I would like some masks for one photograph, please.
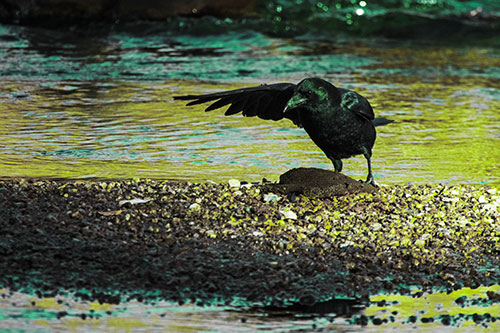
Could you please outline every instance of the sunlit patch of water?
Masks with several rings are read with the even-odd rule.
[[[238,88],[246,84],[223,84],[217,85],[178,80],[163,82],[97,82],[93,83],[61,82],[50,86],[27,82],[8,82],[4,85],[0,103],[2,117],[0,166],[3,176],[70,178],[103,177],[144,177],[155,178],[223,181],[230,178],[252,181],[263,179],[276,179],[282,173],[294,167],[316,167],[332,169],[330,162],[310,140],[305,132],[287,121],[273,122],[238,116],[226,117],[219,111],[204,113],[202,107],[188,107],[172,100],[173,94],[201,93],[222,89]],[[358,91],[370,99],[378,115],[393,119],[395,123],[378,128],[378,138],[374,148],[373,165],[376,178],[384,184],[441,182],[450,183],[496,183],[500,182],[499,159],[500,128],[497,110],[500,106],[496,88],[479,88],[470,82],[448,86],[434,83],[414,82],[394,86],[380,85],[378,76],[374,77],[373,87],[369,76],[364,76],[362,85],[357,77],[343,85]],[[345,161],[344,172],[359,179],[365,178],[366,163],[363,157],[356,157]],[[27,97],[17,97],[19,90]]]
[[[345,318],[338,318],[335,314],[318,316],[283,313],[279,314],[255,310],[251,310],[247,307],[227,306],[223,305],[199,306],[190,303],[182,305],[173,302],[159,301],[150,304],[136,301],[123,302],[117,305],[113,304],[83,301],[70,297],[59,296],[46,298],[33,297],[29,294],[0,289],[0,319],[3,328],[14,330],[59,330],[63,331],[72,330],[90,332],[115,331],[147,331],[156,330],[172,332],[183,331],[226,331],[237,332],[307,330],[323,327],[345,331],[353,331],[357,329],[349,324]]]
[[[250,30],[208,36],[147,33],[136,34],[109,27],[92,34],[74,30],[71,36],[66,33],[27,27],[0,26],[0,69],[3,75],[0,91],[0,170],[2,176],[70,178],[108,177],[135,177],[222,181],[233,178],[250,181],[274,179],[294,166],[332,168],[331,163],[310,140],[305,132],[287,121],[273,122],[237,116],[224,117],[221,110],[204,114],[203,107],[188,107],[171,99],[174,95],[203,93],[238,88],[254,84],[286,81],[297,82],[306,76],[320,76],[339,86],[356,90],[369,99],[377,115],[393,119],[394,123],[379,129],[373,157],[374,174],[379,183],[499,183],[500,125],[498,110],[500,106],[500,57],[497,49],[485,47],[453,47],[421,42],[397,42],[386,40],[347,39],[308,35],[287,39],[273,38]],[[366,162],[362,156],[345,161],[344,172],[358,179],[366,177]]]
[[[215,305],[200,306],[189,303],[182,305],[173,302],[157,301],[147,303],[135,301],[123,301],[117,304],[83,301],[70,295],[40,298],[24,293],[0,289],[0,318],[3,328],[18,330],[81,330],[94,332],[123,330],[134,331],[164,330],[169,331],[215,331],[248,332],[262,330],[266,331],[317,330],[364,331],[368,332],[389,329],[414,329],[430,331],[447,327],[455,329],[468,330],[486,329],[493,331],[500,329],[500,308],[498,302],[491,301],[488,296],[489,292],[498,293],[500,286],[496,285],[488,287],[465,288],[449,293],[444,292],[420,293],[415,290],[415,296],[391,295],[375,295],[370,298],[371,305],[344,313],[345,309],[335,306],[329,310],[324,306],[313,311],[302,311],[231,305]]]

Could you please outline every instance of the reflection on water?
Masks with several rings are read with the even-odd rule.
[[[302,166],[333,169],[329,161],[303,131],[287,121],[274,122],[238,116],[224,117],[221,110],[204,114],[202,107],[187,107],[171,99],[176,94],[203,93],[258,84],[284,81],[297,82],[306,76],[320,76],[340,86],[356,90],[370,99],[377,115],[394,119],[395,123],[379,128],[373,159],[374,175],[380,183],[500,183],[500,113],[500,54],[498,49],[487,47],[452,47],[419,42],[398,42],[386,40],[334,39],[305,36],[289,39],[271,38],[255,32],[240,32],[206,36],[175,35],[156,31],[133,34],[108,27],[94,32],[56,31],[0,25],[0,70],[3,76],[0,91],[0,168],[2,176],[52,177],[56,178],[133,177],[223,181],[230,178],[253,181],[265,178],[274,179],[291,168]],[[358,157],[345,161],[344,172],[356,178],[363,178],[366,172],[364,158]]]
[[[280,317],[261,312],[239,307],[218,305],[201,307],[191,304],[179,305],[173,302],[160,301],[149,304],[136,301],[125,301],[117,305],[113,304],[81,301],[70,297],[59,296],[47,298],[38,298],[26,293],[16,292],[0,289],[0,295],[5,296],[0,299],[0,319],[2,323],[2,327],[14,330],[43,330],[101,332],[131,331],[200,332],[214,331],[221,332],[287,331],[294,330],[309,330],[322,327],[332,330],[352,331],[356,329],[348,324],[345,318],[339,318],[334,314],[325,314],[320,317],[288,314]]]
[[[488,287],[480,287],[475,289],[465,288],[450,293],[444,292],[423,293],[418,296],[386,295],[375,295],[371,297],[369,307],[355,307],[351,304],[337,302],[318,307],[311,311],[277,310],[270,307],[256,308],[228,305],[197,306],[193,304],[179,305],[173,302],[159,301],[151,303],[142,303],[135,300],[123,301],[119,304],[111,304],[78,300],[70,295],[41,298],[25,293],[0,289],[0,318],[3,328],[14,330],[45,330],[98,332],[107,331],[141,331],[196,332],[205,331],[238,332],[273,331],[339,331],[343,332],[401,330],[421,330],[434,331],[441,330],[445,327],[467,331],[487,330],[492,332],[500,330],[500,304],[489,300],[488,293],[500,291],[499,284]]]
[[[172,94],[198,93],[239,87],[243,84],[205,84],[195,81],[170,80],[165,82],[97,82],[93,83],[67,82],[4,82],[0,99],[2,114],[0,165],[3,176],[26,176],[67,178],[90,177],[138,177],[220,181],[233,177],[254,181],[262,178],[275,179],[290,168],[302,166],[332,168],[329,161],[310,140],[305,132],[287,121],[273,122],[238,116],[226,117],[220,112],[205,113],[201,107],[190,108],[171,100]],[[500,124],[498,89],[478,86],[472,80],[448,86],[443,83],[408,82],[408,77],[401,78],[404,83],[395,82],[400,78],[392,74],[390,78],[392,86],[381,84],[379,76],[367,83],[369,76],[363,76],[364,83],[355,81],[360,77],[354,76],[350,83],[343,85],[355,89],[369,97],[378,114],[396,120],[394,124],[379,128],[373,161],[376,178],[383,183],[416,183],[439,182],[457,183],[500,182],[499,160]],[[365,162],[360,156],[346,161],[345,172],[359,178],[365,175]]]

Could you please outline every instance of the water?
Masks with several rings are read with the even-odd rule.
[[[77,331],[94,332],[139,331],[198,332],[202,331],[239,332],[271,331],[276,332],[303,331],[379,332],[391,329],[396,331],[421,330],[429,332],[446,329],[469,331],[498,331],[500,324],[499,320],[483,320],[477,324],[474,320],[478,316],[486,318],[497,318],[500,314],[500,305],[487,302],[487,292],[499,292],[500,286],[495,285],[490,287],[466,288],[450,293],[443,292],[425,293],[420,297],[393,295],[373,295],[369,306],[354,310],[351,318],[333,313],[298,313],[284,310],[280,311],[268,311],[244,307],[215,305],[202,307],[191,304],[179,305],[173,302],[159,301],[152,304],[147,304],[134,301],[123,302],[117,305],[105,303],[91,302],[74,299],[71,295],[41,298],[25,293],[0,289],[0,320],[2,328],[20,331]],[[361,316],[370,319],[363,325],[352,323]],[[457,299],[462,299],[464,303],[457,303]],[[418,320],[412,321],[412,315]],[[427,320],[421,318],[433,318]]]
[[[190,107],[172,100],[173,95],[210,92],[267,83],[300,81],[303,77],[320,76],[339,86],[355,90],[369,99],[377,115],[393,119],[395,123],[379,128],[373,159],[374,176],[382,184],[413,183],[500,183],[500,107],[500,49],[490,45],[450,45],[438,41],[390,39],[306,34],[290,38],[274,37],[250,30],[204,35],[163,31],[163,24],[145,26],[94,26],[57,31],[37,27],[0,26],[0,109],[2,114],[0,132],[0,174],[5,177],[94,178],[142,177],[202,181],[224,181],[231,178],[256,182],[264,178],[274,180],[289,169],[300,166],[332,169],[331,163],[311,141],[305,132],[286,120],[275,122],[239,116],[224,117],[222,110],[204,113],[202,106]],[[366,177],[366,163],[363,156],[345,160],[344,172],[360,180]]]

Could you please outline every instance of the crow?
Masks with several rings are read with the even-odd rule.
[[[365,183],[376,185],[372,174],[371,165],[372,150],[376,137],[375,126],[385,125],[394,121],[383,118],[375,118],[373,110],[367,99],[354,91],[336,87],[330,83],[320,78],[306,78],[297,84],[289,83],[281,83],[251,87],[202,95],[173,96],[175,100],[186,100],[191,101],[187,105],[195,105],[215,101],[204,110],[209,111],[230,105],[225,114],[226,116],[240,113],[249,117],[255,116],[267,120],[280,120],[284,118],[290,119],[296,125],[303,128],[314,142],[326,155],[332,162],[336,172],[341,172],[343,166],[342,159],[361,154],[366,158],[368,166],[368,175]]]

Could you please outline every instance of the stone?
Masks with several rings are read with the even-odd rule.
[[[280,180],[278,184],[266,184],[262,186],[262,190],[287,195],[291,193],[300,194],[310,197],[322,198],[336,196],[342,196],[350,194],[365,193],[373,193],[377,191],[377,187],[353,179],[341,173],[317,168],[296,168],[286,172],[280,176]]]
[[[283,209],[285,210],[280,210],[280,212],[283,216],[283,217],[287,219],[296,220],[297,218],[297,214],[294,212],[288,209]]]
[[[282,199],[280,197],[273,193],[265,193],[263,197],[264,202],[276,202]]]
[[[233,188],[239,188],[241,184],[239,180],[235,179],[229,179],[228,182],[229,186]]]

